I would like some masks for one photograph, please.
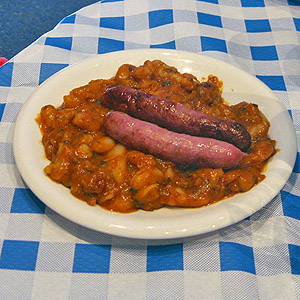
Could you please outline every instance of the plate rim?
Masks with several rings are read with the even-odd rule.
[[[297,151],[295,142],[293,146],[295,148],[293,155],[290,160],[289,170],[285,176],[287,177],[285,181],[281,186],[277,188],[278,192],[272,190],[273,197],[268,201],[263,203],[260,208],[254,210],[247,215],[242,216],[233,222],[222,220],[209,230],[201,228],[186,230],[174,230],[168,233],[153,229],[145,232],[145,228],[122,228],[122,224],[110,224],[106,223],[103,228],[96,228],[89,222],[76,219],[71,215],[65,212],[57,211],[57,208],[53,204],[43,200],[43,196],[40,190],[32,184],[32,180],[24,169],[24,160],[21,156],[18,148],[20,139],[21,130],[25,117],[24,115],[30,107],[32,99],[44,88],[50,83],[63,75],[73,69],[95,61],[111,57],[116,57],[124,55],[135,55],[143,53],[157,55],[175,55],[193,57],[200,59],[208,59],[210,62],[221,63],[221,65],[229,66],[242,72],[245,76],[249,76],[265,89],[274,96],[277,101],[277,105],[281,105],[286,112],[285,108],[273,91],[257,78],[244,70],[229,63],[206,55],[202,53],[196,53],[179,50],[161,49],[136,49],[132,50],[125,50],[113,52],[98,55],[82,60],[63,69],[51,76],[35,89],[25,102],[16,120],[13,136],[13,150],[16,163],[20,173],[25,182],[34,194],[47,206],[62,216],[78,224],[91,229],[116,236],[140,239],[175,239],[203,234],[223,228],[236,223],[251,215],[255,212],[259,210],[273,199],[281,190],[291,174],[296,158]],[[129,216],[132,214],[122,214],[105,211],[111,215],[118,215],[117,219],[122,220],[124,217],[119,216]],[[290,134],[294,136],[294,141],[297,139],[291,119],[288,119],[293,130]],[[204,210],[208,207],[193,209],[194,210]],[[226,199],[212,205],[217,206]],[[52,182],[55,186],[60,186],[58,183]],[[179,208],[181,210],[191,210],[191,209]],[[103,208],[96,206],[98,210]],[[75,201],[80,201],[74,197]],[[264,184],[264,180],[263,182],[258,185]],[[252,189],[257,189],[257,186]],[[151,214],[152,212],[146,212]]]

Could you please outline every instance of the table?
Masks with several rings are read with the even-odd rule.
[[[202,236],[166,241],[134,240],[112,236],[90,230],[70,222],[51,210],[32,194],[22,179],[15,164],[12,148],[13,130],[17,115],[26,100],[39,84],[56,72],[70,65],[92,56],[118,50],[144,48],[162,48],[183,50],[200,53],[223,60],[239,67],[256,76],[274,91],[290,113],[299,139],[300,85],[300,7],[296,2],[281,0],[217,0],[189,1],[169,0],[164,1],[150,0],[133,1],[129,0],[103,0],[82,9],[66,17],[51,31],[45,34],[10,60],[0,68],[0,294],[2,299],[161,299],[250,299],[300,299],[300,214],[299,151],[292,175],[280,193],[265,207],[245,220],[224,229]]]
[[[44,33],[53,29],[62,18],[87,5],[97,2],[96,0],[73,0],[72,2],[62,1],[58,1],[54,2],[45,0],[34,1],[30,0],[16,0],[14,1],[1,1],[0,6],[1,19],[0,28],[0,56],[10,59],[23,49],[28,46]]]

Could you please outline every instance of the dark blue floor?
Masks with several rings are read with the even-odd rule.
[[[43,34],[53,29],[61,19],[83,7],[99,1],[91,0],[0,0],[0,55],[9,59],[15,55],[33,42]]]

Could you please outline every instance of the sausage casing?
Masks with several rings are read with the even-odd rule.
[[[189,108],[179,103],[153,95],[148,94],[142,91],[125,86],[116,85],[107,87],[102,99],[102,104],[112,109],[124,112],[134,117],[150,122],[177,132],[184,133],[195,136],[199,136],[212,138],[228,142],[245,151],[251,146],[251,137],[248,131],[239,123],[229,120],[220,119]]]
[[[230,169],[235,167],[239,164],[240,160],[247,155],[230,143],[209,138],[192,136],[187,135],[170,131],[157,125],[134,118],[122,112],[113,111],[107,114],[104,120],[104,125],[105,129],[110,136],[129,148],[139,150],[153,155],[165,160],[171,161],[177,164],[201,168],[207,167],[212,168],[219,168]]]

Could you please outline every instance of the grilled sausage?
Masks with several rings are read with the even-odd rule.
[[[158,125],[177,132],[184,133],[195,136],[199,136],[212,138],[228,142],[245,151],[251,146],[251,137],[248,131],[239,123],[229,120],[220,119],[192,109],[190,109],[179,103],[140,91],[129,87],[115,85],[117,86],[109,86],[104,93],[102,101],[103,105],[115,110],[125,112],[132,116]]]
[[[240,160],[248,155],[233,145],[226,142],[204,137],[196,137],[170,131],[151,123],[134,118],[122,112],[113,111],[106,115],[104,121],[104,128],[110,136],[124,145],[129,148],[139,150],[143,152],[148,153],[165,160],[171,161],[177,164],[191,166],[201,168],[205,167],[230,169],[235,167],[239,164]]]

